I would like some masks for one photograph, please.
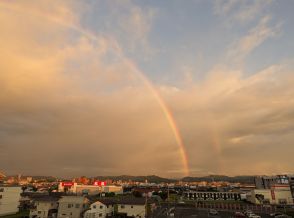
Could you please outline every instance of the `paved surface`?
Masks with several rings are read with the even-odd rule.
[[[208,214],[208,210],[206,209],[199,209],[191,207],[183,207],[179,206],[173,207],[171,205],[170,209],[171,213],[174,213],[174,217],[177,218],[191,218],[195,217],[202,218],[229,218],[233,217],[234,213],[235,212],[225,211],[218,211],[219,215],[215,216],[211,215]],[[168,209],[166,206],[161,206],[154,212],[152,217],[155,218],[165,218],[170,217],[167,215]],[[257,214],[259,215],[263,218],[268,218],[271,217],[267,214]]]

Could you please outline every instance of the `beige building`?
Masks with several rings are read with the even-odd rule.
[[[85,212],[84,217],[85,218],[105,218],[114,214],[114,203],[112,200],[104,199],[99,199],[99,200],[91,204],[90,209]]]
[[[255,204],[272,204],[276,205],[283,204],[291,205],[293,204],[293,200],[290,188],[288,185],[276,185],[269,189],[258,189],[250,190],[252,191],[247,194],[247,200]]]
[[[145,198],[137,198],[131,197],[133,198],[124,198],[119,200],[117,204],[117,213],[124,216],[141,218],[145,217],[146,213],[146,211]]]
[[[82,196],[63,196],[58,202],[59,204],[57,217],[60,218],[78,218],[83,217],[83,213],[88,209],[89,204],[89,200],[86,198]]]
[[[4,215],[13,214],[17,213],[19,211],[18,206],[19,208],[20,195],[22,191],[20,187],[2,186],[0,186],[0,216]]]
[[[57,217],[58,206],[58,202],[59,198],[48,196],[43,196],[39,198],[33,200],[34,204],[33,208],[30,209],[30,212],[29,217],[32,218],[53,218]]]
[[[123,194],[123,190],[122,186],[108,185],[104,186],[102,186],[102,192],[106,193],[110,193],[112,192],[116,194]]]

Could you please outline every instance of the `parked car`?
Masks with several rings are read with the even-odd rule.
[[[209,211],[209,215],[218,215],[218,212],[214,209],[210,209]]]
[[[261,216],[257,215],[252,213],[252,214],[247,215],[248,217],[249,218],[261,218]]]
[[[282,213],[273,213],[269,215],[272,217],[279,218],[286,218],[291,217],[287,215]]]
[[[245,215],[252,214],[254,213],[250,210],[245,210],[244,213]]]
[[[234,217],[235,218],[242,218],[246,217],[244,213],[240,212],[235,212]]]

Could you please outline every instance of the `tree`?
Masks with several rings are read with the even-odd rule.
[[[22,186],[21,188],[23,193],[27,188],[27,186]]]

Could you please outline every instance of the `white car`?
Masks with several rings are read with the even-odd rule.
[[[209,210],[209,215],[218,215],[218,212],[216,210],[212,209]]]

